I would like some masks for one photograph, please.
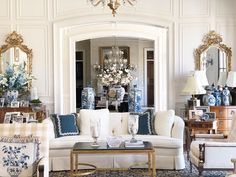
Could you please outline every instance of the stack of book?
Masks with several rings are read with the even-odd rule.
[[[125,147],[144,147],[144,144],[142,140],[138,140],[135,142],[125,141]]]

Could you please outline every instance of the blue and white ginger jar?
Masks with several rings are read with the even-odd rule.
[[[82,109],[95,109],[95,93],[93,88],[91,87],[85,87],[82,91],[81,97],[81,101],[82,103],[81,102]]]
[[[130,90],[128,100],[129,112],[141,112],[142,110],[141,106],[142,96],[142,91],[138,89],[137,89],[136,85],[134,88]]]

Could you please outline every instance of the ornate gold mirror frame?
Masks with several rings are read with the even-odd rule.
[[[206,51],[211,47],[215,47],[226,54],[227,67],[227,71],[228,73],[231,69],[231,61],[232,53],[231,48],[226,46],[226,45],[221,43],[222,41],[222,37],[214,31],[210,31],[209,33],[205,35],[202,41],[203,41],[203,44],[198,47],[194,52],[195,60],[195,69],[198,70],[202,70],[201,63],[201,54]]]
[[[6,52],[12,48],[15,50],[13,51],[15,52],[17,48],[18,48],[27,55],[26,70],[27,68],[28,74],[32,74],[32,49],[30,49],[25,45],[23,45],[23,39],[21,35],[16,33],[16,31],[14,31],[10,34],[9,34],[5,40],[5,44],[0,47],[0,67],[1,69],[2,70],[2,64],[3,61],[2,56],[4,52]],[[15,53],[14,53],[14,57],[15,57]],[[0,73],[3,72],[3,71],[1,71],[0,72]]]

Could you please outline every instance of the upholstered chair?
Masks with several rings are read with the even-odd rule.
[[[49,150],[48,129],[48,125],[45,123],[15,123],[13,124],[0,124],[0,171],[3,176],[12,176],[12,172],[13,174],[20,177],[22,176],[26,177],[27,176],[34,176],[37,172],[38,177],[49,177],[49,172],[48,168],[49,164]]]
[[[227,138],[221,139],[205,139],[192,141],[190,147],[190,170],[192,170],[192,165],[196,166],[199,172],[199,176],[200,176],[203,170],[232,170],[234,166],[232,162],[231,163],[231,159],[236,157],[236,117],[233,117],[231,128],[231,129]],[[210,136],[207,137],[210,138]]]

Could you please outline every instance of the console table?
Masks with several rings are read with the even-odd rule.
[[[32,108],[33,107],[21,107],[17,108],[7,107],[0,107],[0,123],[3,123],[4,121],[4,119],[6,112],[16,112],[27,113],[34,112]],[[46,110],[43,109],[34,113],[36,113],[36,118],[40,123],[46,116]]]

